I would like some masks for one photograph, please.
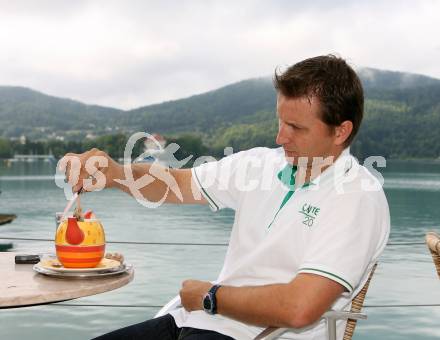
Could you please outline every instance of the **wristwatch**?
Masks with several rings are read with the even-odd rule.
[[[217,313],[217,303],[216,294],[217,290],[222,286],[219,285],[213,285],[210,289],[205,295],[203,299],[203,305],[204,311],[208,313],[209,314],[213,315]]]

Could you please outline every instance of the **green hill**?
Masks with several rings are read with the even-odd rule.
[[[435,85],[440,85],[440,80],[435,78],[429,77],[422,75],[409,73],[381,70],[364,67],[356,70],[362,81],[363,86],[366,90],[375,89],[381,90],[382,89],[392,90],[397,89],[407,89]]]
[[[144,107],[130,111],[126,122],[132,126],[139,126],[148,131],[160,131],[165,133],[184,132],[190,131],[206,133],[239,123],[251,122],[250,117],[261,111],[273,111],[276,103],[275,92],[270,78],[258,78],[239,82],[216,90],[182,99]]]
[[[94,105],[88,105],[68,99],[64,99],[46,95],[42,93],[23,87],[18,87],[0,86],[0,136],[5,137],[19,137],[21,134],[31,138],[44,138],[52,133],[59,132],[63,134],[68,131],[82,131],[82,135],[86,130],[95,131],[99,134],[105,132],[106,128],[110,127],[106,123],[109,119],[113,120],[124,111],[111,108],[107,108]]]
[[[226,146],[233,146],[235,150],[244,149],[254,146],[273,146],[277,128],[275,117],[275,93],[270,77],[242,81],[216,90],[186,98],[143,107],[134,110],[126,111],[85,104],[76,101],[48,96],[25,88],[15,87],[0,87],[0,137],[18,137],[23,134],[32,139],[62,138],[73,141],[83,139],[87,134],[104,135],[120,133],[127,134],[137,131],[157,132],[173,138],[186,134],[198,134],[209,149],[219,151]],[[379,154],[389,157],[440,157],[440,80],[420,75],[363,68],[358,71],[364,85],[366,96],[366,111],[365,120],[353,148],[356,154],[361,156]]]
[[[431,85],[412,88],[401,89],[370,93],[366,101],[366,116],[355,145],[359,153],[363,155],[371,155],[376,154],[394,158],[440,158],[440,85]]]

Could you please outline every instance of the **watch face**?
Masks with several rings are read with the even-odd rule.
[[[203,300],[203,306],[205,310],[210,311],[212,307],[212,305],[211,300],[209,294],[205,295],[205,296]]]

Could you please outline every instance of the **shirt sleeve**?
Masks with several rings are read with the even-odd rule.
[[[339,195],[321,211],[319,224],[311,232],[312,234],[303,260],[298,273],[309,273],[323,276],[339,283],[350,293],[357,289],[364,279],[384,248],[388,239],[389,231],[389,213],[386,198],[378,201],[367,192],[365,193],[348,193]]]
[[[191,169],[192,173],[193,182],[208,202],[211,209],[215,211],[225,208],[237,209],[240,195],[240,192],[237,187],[236,182],[236,175],[241,163],[241,159],[246,155],[247,151],[243,151],[220,159],[222,160],[205,163]]]

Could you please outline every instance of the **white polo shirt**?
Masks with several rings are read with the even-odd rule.
[[[338,159],[319,176],[303,187],[295,189],[295,174],[297,169],[287,164],[282,149],[255,148],[228,156],[217,162],[207,163],[192,169],[193,180],[214,211],[223,208],[235,209],[235,219],[223,267],[215,283],[233,286],[254,286],[289,282],[299,273],[311,273],[329,278],[343,285],[346,290],[335,302],[331,309],[349,310],[352,300],[367,280],[369,272],[387,243],[390,225],[388,204],[380,183],[373,175],[345,150]],[[221,315],[209,315],[203,311],[188,312],[181,308],[172,313],[178,326],[213,330],[240,340],[252,339],[264,329],[246,324]],[[282,336],[293,339],[325,339],[325,323],[320,321],[306,330]],[[342,339],[346,321],[338,321],[338,339]]]

